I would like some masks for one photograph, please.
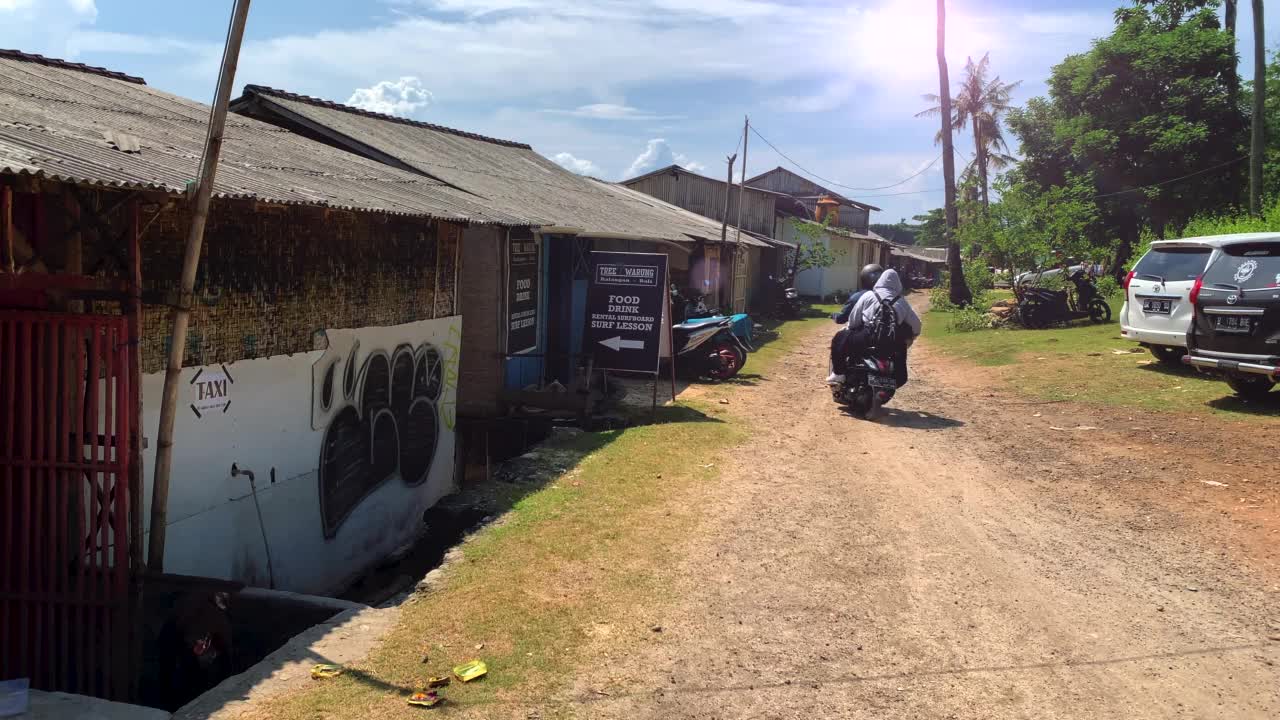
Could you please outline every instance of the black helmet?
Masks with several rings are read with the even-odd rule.
[[[872,263],[863,267],[860,273],[860,287],[864,290],[872,290],[884,271],[884,269],[881,265]]]

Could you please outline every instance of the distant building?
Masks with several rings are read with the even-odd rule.
[[[741,218],[742,231],[756,235],[767,242],[769,247],[747,246],[744,250],[746,266],[740,269],[739,282],[732,284],[740,303],[733,303],[735,308],[755,312],[768,308],[772,301],[769,292],[771,285],[770,278],[786,275],[785,260],[795,244],[784,241],[779,234],[790,218],[808,218],[812,216],[801,202],[783,193],[736,185],[698,174],[676,165],[671,165],[631,179],[621,181],[621,185],[719,222],[727,217],[730,228],[729,243],[736,239],[734,228]],[[702,249],[702,256],[694,259],[695,266],[700,259],[706,268],[710,255],[718,258],[716,271],[723,281],[700,280],[697,285],[705,285],[710,295],[719,295],[720,305],[729,306],[728,292],[731,285],[727,280],[733,268],[731,254],[713,247]],[[738,211],[740,196],[743,202],[741,216]]]
[[[821,209],[825,206],[836,212],[831,224],[865,235],[869,229],[871,211],[879,211],[880,208],[848,198],[837,192],[813,182],[785,168],[778,167],[746,181],[748,187],[780,193],[793,197],[807,209],[809,217],[821,221],[828,211]]]

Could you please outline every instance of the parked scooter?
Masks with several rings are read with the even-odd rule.
[[[735,376],[745,364],[749,349],[731,329],[731,320],[727,318],[682,323],[673,326],[674,355],[677,371],[687,376],[706,377],[716,380],[724,380]]]
[[[800,299],[798,292],[795,287],[787,287],[785,281],[771,276],[770,281],[774,289],[775,309],[779,317],[783,319],[796,319],[800,317],[804,308],[804,304]]]
[[[754,324],[749,315],[740,313],[726,317],[706,304],[706,296],[693,290],[682,293],[673,285],[671,290],[672,294],[672,307],[675,308],[676,318],[685,324],[703,324],[729,319],[731,331],[749,351],[753,351],[753,334]]]

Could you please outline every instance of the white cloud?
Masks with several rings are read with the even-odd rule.
[[[692,160],[681,154],[674,153],[666,140],[661,138],[648,140],[646,148],[632,163],[624,175],[624,179],[633,177],[665,167],[672,165],[678,165],[693,172],[701,172],[706,169],[704,165]]]
[[[356,89],[347,101],[348,105],[373,112],[404,117],[410,117],[426,107],[433,101],[433,94],[424,88],[418,77],[404,76],[395,81],[381,81],[370,87]]]
[[[58,57],[73,57],[68,41],[77,33],[90,26],[96,21],[98,13],[94,0],[0,0],[0,46]]]
[[[1081,35],[1095,37],[1101,37],[1109,34],[1114,27],[1114,15],[1110,12],[1049,12],[1026,13],[1017,19],[1015,28],[1022,33],[1030,33],[1042,35]]]
[[[549,109],[542,112],[565,115],[582,118],[601,120],[671,120],[684,119],[679,115],[663,115],[645,112],[630,106],[612,103],[597,103],[580,106],[572,110],[556,109]]]
[[[843,107],[854,99],[855,83],[851,80],[843,80],[826,84],[817,93],[810,95],[780,97],[773,101],[772,105],[783,112],[810,113],[828,112]]]
[[[578,158],[567,152],[560,152],[551,157],[553,161],[562,167],[575,173],[581,175],[589,175],[598,176],[600,173],[600,168],[590,160]]]

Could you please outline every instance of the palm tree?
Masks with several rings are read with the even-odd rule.
[[[952,140],[952,113],[948,69],[945,53],[945,0],[937,0],[937,59],[939,70],[940,101],[939,112],[941,119],[940,137],[943,148],[943,171],[944,177],[946,230],[950,279],[950,301],[956,306],[966,306],[972,303],[972,295],[965,282],[961,255],[956,236],[958,221],[955,180],[954,151]]]
[[[1253,0],[1254,52],[1254,80],[1252,130],[1250,161],[1250,213],[1260,216],[1263,185],[1263,158],[1265,151],[1265,115],[1266,76],[1264,23],[1263,19],[1264,5],[1263,0]]]
[[[1001,169],[1014,162],[1003,137],[1001,118],[1011,109],[1011,93],[1021,82],[1005,83],[998,76],[989,80],[990,58],[987,52],[977,64],[971,58],[967,59],[964,79],[957,94],[952,101],[952,129],[961,130],[971,126],[974,138],[975,158],[972,169],[977,174],[980,197],[985,213],[989,207],[990,169]],[[943,115],[939,94],[926,94],[924,99],[937,105],[919,113],[917,117]]]

